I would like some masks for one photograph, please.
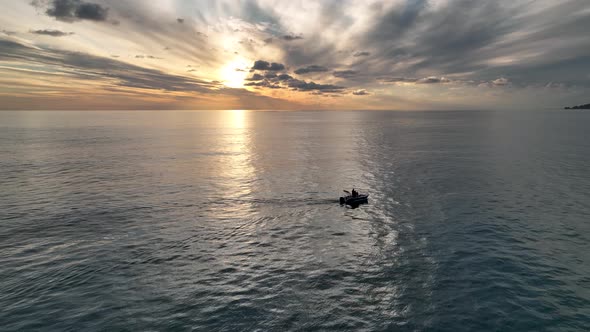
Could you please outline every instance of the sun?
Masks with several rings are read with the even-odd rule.
[[[242,58],[237,58],[239,59],[234,59],[221,68],[220,73],[221,80],[224,85],[228,87],[235,88],[244,88],[244,81],[248,75],[248,70],[250,62]]]

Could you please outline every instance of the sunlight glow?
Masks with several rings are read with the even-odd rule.
[[[244,81],[248,75],[248,69],[251,62],[243,58],[237,58],[223,66],[220,72],[221,80],[225,86],[233,88],[243,88]]]

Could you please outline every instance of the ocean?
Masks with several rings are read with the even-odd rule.
[[[590,111],[442,111],[418,112],[343,111],[160,111],[0,112],[0,331],[448,331],[588,331],[590,323]],[[339,205],[338,198],[353,188],[370,195],[368,204],[353,208]]]

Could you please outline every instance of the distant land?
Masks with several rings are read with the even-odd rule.
[[[570,107],[566,107],[563,109],[590,109],[590,104],[583,104],[585,105],[581,105]]]

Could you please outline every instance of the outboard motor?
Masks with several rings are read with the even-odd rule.
[[[345,204],[345,200],[344,197],[341,197],[340,196],[339,201],[341,205]]]

